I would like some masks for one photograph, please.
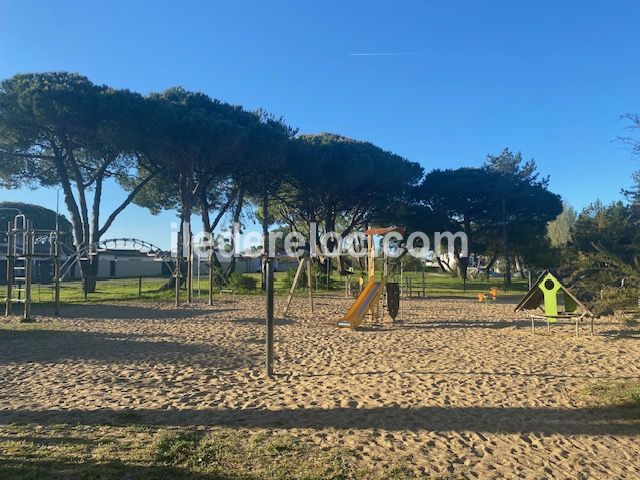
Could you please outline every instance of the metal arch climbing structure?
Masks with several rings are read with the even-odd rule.
[[[175,275],[175,266],[170,253],[163,250],[159,247],[147,241],[135,238],[115,238],[111,239],[102,240],[90,246],[86,246],[67,257],[61,268],[61,279],[66,278],[76,264],[80,261],[87,260],[92,256],[111,250],[123,249],[132,250],[136,250],[152,258],[156,261],[162,261],[173,275]]]

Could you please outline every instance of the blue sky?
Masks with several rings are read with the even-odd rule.
[[[615,137],[626,134],[620,114],[640,111],[640,41],[637,30],[640,19],[640,2],[634,1],[401,1],[248,1],[48,2],[0,0],[0,79],[21,72],[64,70],[82,72],[94,81],[146,93],[177,85],[251,108],[263,107],[305,132],[330,131],[369,141],[419,162],[427,169],[480,165],[488,153],[496,153],[507,146],[537,160],[541,173],[551,176],[550,188],[579,209],[597,198],[608,201],[620,198],[619,189],[630,184],[630,175],[640,164]],[[168,246],[170,213],[155,217],[133,206],[121,215],[108,236],[136,235]],[[0,190],[0,197],[55,206],[55,191]],[[106,207],[122,198],[122,193],[111,186]],[[403,55],[367,56],[359,53],[386,53]]]

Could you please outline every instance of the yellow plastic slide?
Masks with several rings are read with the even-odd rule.
[[[366,285],[354,303],[343,318],[336,324],[340,327],[345,327],[356,328],[361,325],[367,313],[378,299],[383,290],[384,282],[375,282],[375,278],[371,278]]]

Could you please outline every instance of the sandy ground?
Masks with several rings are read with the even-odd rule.
[[[575,337],[570,325],[532,335],[523,319],[513,313],[513,304],[478,304],[471,300],[404,300],[399,325],[361,331],[338,330],[327,322],[338,319],[351,302],[343,298],[317,299],[315,317],[308,316],[303,299],[296,300],[291,319],[276,321],[276,379],[264,379],[264,303],[260,297],[241,298],[201,309],[139,304],[67,307],[63,320],[42,318],[42,331],[0,330],[0,426],[13,422],[101,424],[127,408],[132,422],[165,425],[221,425],[278,430],[309,437],[320,446],[339,445],[354,450],[359,461],[376,468],[398,460],[414,469],[417,476],[490,479],[495,478],[640,478],[640,426],[626,423],[623,409],[588,408],[579,392],[589,383],[640,378],[640,335],[623,335],[623,327],[612,323],[596,324],[597,337]]]

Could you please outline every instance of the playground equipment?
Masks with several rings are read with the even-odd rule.
[[[591,318],[591,336],[594,332],[593,315],[555,276],[547,270],[541,274],[532,287],[515,309],[516,312],[524,312],[531,321],[532,332],[535,333],[535,320],[543,320],[547,321],[547,329],[550,330],[551,324],[556,323],[560,320],[571,320],[575,322],[575,334],[579,337],[579,323],[587,316]],[[542,313],[535,312],[539,309]]]
[[[31,300],[34,258],[53,258],[53,270],[55,314],[59,316],[60,310],[61,253],[61,245],[60,241],[61,233],[58,229],[54,230],[42,230],[34,229],[30,221],[23,214],[19,214],[8,224],[7,237],[7,279],[5,316],[13,315],[13,304],[23,304],[22,321],[31,321]],[[36,252],[36,245],[49,243],[49,252]]]
[[[288,296],[283,316],[287,316],[297,287],[303,270],[306,265],[307,277],[307,284],[309,308],[310,315],[314,313],[313,295],[312,288],[312,279],[311,258],[309,252],[305,250],[303,256],[299,259],[299,263]]]
[[[376,282],[375,267],[375,260],[376,256],[374,240],[374,235],[385,235],[391,232],[396,232],[404,234],[405,229],[398,227],[388,227],[390,228],[368,229],[364,233],[367,237],[367,245],[368,249],[367,262],[368,280],[361,293],[342,319],[336,324],[339,327],[356,329],[366,322],[372,325],[380,324],[382,322],[384,306],[381,306],[381,300],[387,289],[386,299],[389,312],[394,321],[399,311],[399,284],[388,282],[389,271],[388,260],[385,256],[384,268],[381,280]]]
[[[498,292],[499,291],[497,287],[493,286],[489,290],[487,294],[483,293],[478,293],[477,296],[478,302],[481,303],[485,302],[490,300],[495,301],[497,300]]]

